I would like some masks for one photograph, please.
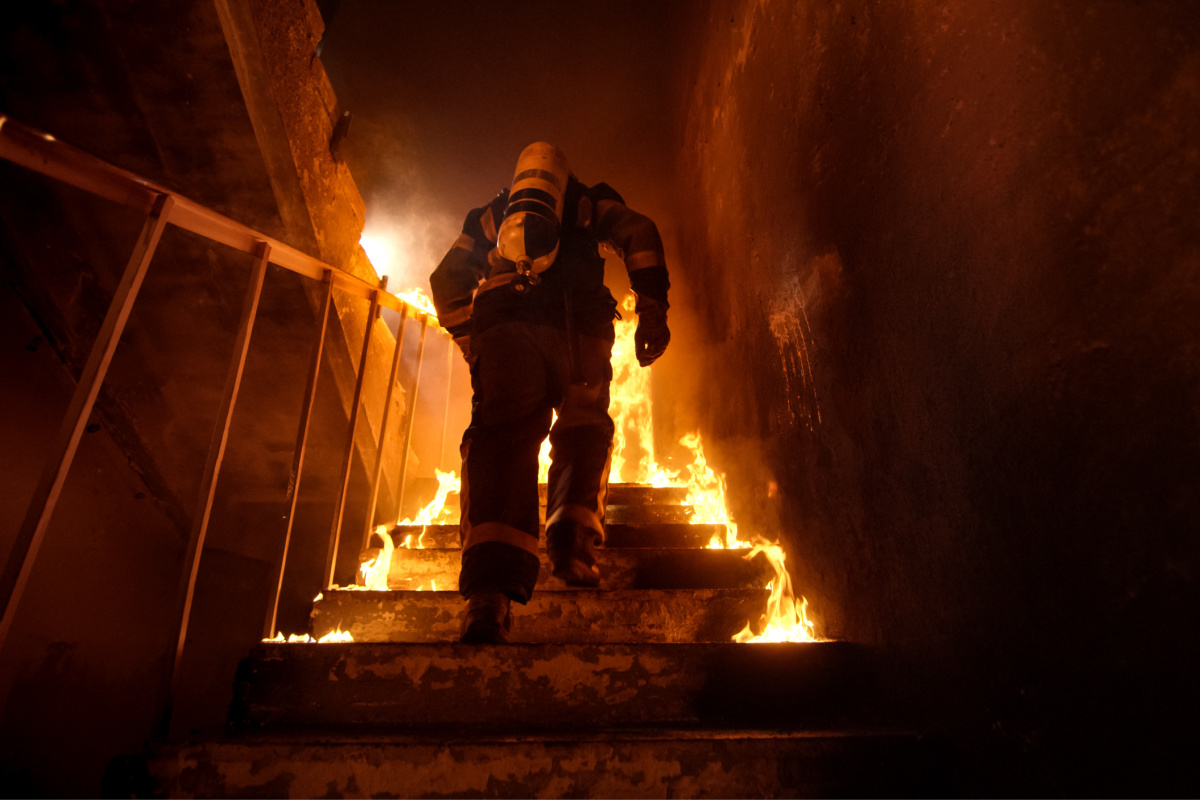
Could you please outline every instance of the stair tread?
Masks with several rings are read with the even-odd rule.
[[[715,730],[667,729],[626,729],[501,736],[400,736],[369,734],[354,736],[268,733],[216,741],[150,746],[147,759],[158,796],[258,797],[263,796],[315,797],[319,796],[654,797],[939,796],[947,791],[935,778],[944,771],[944,756],[928,741],[907,731],[865,730],[766,731],[749,729]]]
[[[657,487],[634,483],[609,483],[607,494],[607,503],[612,505],[663,504],[682,504],[687,498],[688,490],[687,486],[667,486]],[[547,484],[541,483],[538,488],[540,501],[544,504],[548,493]]]
[[[760,554],[751,559],[747,557],[750,551],[694,548],[603,548],[597,551],[597,563],[601,576],[601,589],[647,589],[751,588],[764,586],[774,573],[764,555]],[[457,590],[462,551],[457,548],[397,548],[393,553],[388,577],[389,589],[410,590],[428,586],[432,580],[440,589]],[[547,554],[542,550],[538,590],[573,590],[552,576]]]
[[[728,589],[616,589],[538,590],[526,606],[513,605],[513,642],[724,642],[765,613],[769,591],[759,588]],[[457,640],[466,605],[457,591],[368,591],[338,590],[324,593],[312,609],[312,634],[318,638],[336,629],[351,633],[356,641],[443,642]]]
[[[714,535],[723,538],[726,532],[726,525],[717,523],[654,523],[606,524],[605,545],[609,547],[632,548],[705,548]],[[459,523],[446,524],[393,526],[390,532],[394,542],[401,543],[410,534],[414,543],[424,534],[423,541],[426,547],[453,548],[459,546]],[[544,526],[539,527],[540,540],[544,543]]]
[[[417,730],[408,727],[312,725],[301,727],[238,728],[220,730],[192,736],[178,743],[158,743],[154,746],[160,750],[197,746],[235,746],[306,745],[317,746],[346,744],[385,745],[479,744],[536,742],[545,743],[561,742],[570,743],[628,741],[739,741],[837,739],[858,738],[908,738],[922,735],[913,729],[879,726],[854,726],[802,729],[673,725],[537,729],[526,726],[493,726],[423,727]]]
[[[844,642],[745,645],[732,643],[613,643],[601,644],[515,643],[488,646],[447,643],[356,643],[303,644],[262,644],[239,667],[231,722],[246,725],[407,725],[417,729],[431,725],[634,726],[707,723],[744,726],[783,725],[794,728],[871,722],[878,711],[871,701],[875,680],[870,649]]]

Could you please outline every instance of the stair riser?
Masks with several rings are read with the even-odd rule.
[[[637,525],[617,524],[606,525],[605,546],[609,548],[705,548],[715,534],[723,540],[726,532],[725,526],[717,524],[692,524],[646,523]],[[458,524],[439,524],[426,526],[396,526],[391,531],[392,539],[398,547],[410,534],[413,545],[420,540],[425,548],[456,548],[461,546]]]
[[[686,487],[653,487],[637,484],[609,484],[606,500],[608,505],[680,505],[686,501],[688,491]],[[539,484],[539,502],[544,506],[547,501],[547,484]]]
[[[606,507],[605,517],[608,523],[621,524],[661,523],[672,524],[689,524],[693,510],[691,506],[675,504],[641,504],[623,505],[609,503]],[[446,496],[445,507],[450,510],[444,518],[445,522],[457,522],[459,518],[459,501],[457,493]],[[543,502],[539,507],[539,522],[544,524],[546,516],[546,508]]]
[[[601,588],[609,590],[650,589],[758,588],[764,586],[774,573],[765,557],[760,554],[752,560],[746,559],[742,551],[680,549],[662,550],[640,549],[600,549],[596,555],[601,576]],[[439,590],[456,591],[461,560],[461,549],[411,549],[401,548],[394,551],[388,579],[389,588],[396,590],[429,589],[432,581]],[[540,590],[571,590],[551,573],[551,566],[545,552],[541,552],[542,563],[538,586]]]
[[[769,592],[759,589],[740,590],[701,590],[685,592],[647,590],[612,593],[599,591],[537,592],[525,607],[514,603],[511,642],[611,643],[616,642],[727,642],[750,622],[757,622],[765,611]],[[338,629],[350,632],[356,642],[452,642],[459,637],[466,603],[456,592],[440,591],[392,592],[328,591],[313,607],[311,629],[316,638]]]
[[[852,700],[864,697],[864,653],[842,642],[801,645],[367,645],[357,644],[265,645],[241,664],[230,722],[241,725],[333,725],[337,726],[522,725],[566,727],[698,723],[820,725],[853,707]]]
[[[732,797],[922,796],[922,775],[929,771],[927,749],[915,736],[811,736],[781,735],[776,737],[574,741],[515,741],[431,743],[245,744],[191,745],[152,756],[149,767],[157,779],[156,795],[173,797],[433,797],[643,797],[647,798]]]
[[[691,506],[667,504],[643,505],[619,505],[609,504],[606,509],[606,522],[610,524],[689,524],[693,511]]]

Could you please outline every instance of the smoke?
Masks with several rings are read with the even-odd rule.
[[[415,145],[411,120],[389,115],[380,122],[370,118],[358,121],[350,140],[354,142],[349,157],[366,205],[366,220],[360,242],[379,275],[388,275],[390,291],[403,292],[415,288],[429,292],[428,278],[459,232],[466,209],[452,210],[446,207],[445,195],[436,190],[434,178],[429,174]]]

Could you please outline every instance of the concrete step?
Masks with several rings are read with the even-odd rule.
[[[672,504],[677,505],[685,503],[688,491],[684,486],[653,487],[641,484],[618,483],[620,484],[608,484],[607,505],[665,505]],[[544,506],[547,498],[547,484],[539,484],[539,501]]]
[[[862,647],[842,642],[791,644],[512,644],[500,645],[355,643],[332,644],[262,644],[239,667],[229,721],[236,727],[287,726],[507,726],[514,730],[532,729],[695,724],[806,728],[869,723],[862,714],[876,705],[870,653]]]
[[[936,796],[954,793],[936,770],[938,744],[908,733],[877,730],[790,732],[747,730],[659,729],[543,734],[482,735],[473,731],[455,734],[350,736],[336,733],[307,732],[292,736],[275,733],[150,747],[146,764],[154,797],[367,797],[604,798],[621,797],[674,798],[712,797],[745,798],[854,796],[863,797]]]
[[[760,588],[775,574],[762,553],[748,561],[745,550],[671,549],[619,549],[607,548],[598,550],[597,559],[601,574],[601,588],[609,590],[645,589]],[[458,549],[401,549],[394,550],[388,580],[389,587],[394,590],[430,589],[432,583],[440,590],[457,591],[462,550]],[[542,566],[538,585],[541,590],[574,591],[552,576],[547,554],[542,550]]]
[[[715,534],[724,540],[727,526],[719,524],[695,524],[646,523],[642,524],[607,524],[605,546],[611,548],[702,548],[707,546]],[[410,535],[414,545],[419,539],[426,548],[452,548],[460,546],[458,523],[423,526],[396,526],[391,529],[391,535],[398,546]]]
[[[608,503],[606,507],[606,522],[621,524],[660,523],[689,524],[694,508],[689,505],[667,504],[640,504],[624,505]],[[451,493],[447,498],[444,506],[450,510],[444,521],[457,523],[459,502],[457,493]],[[545,504],[539,506],[539,521],[544,524],[546,515]]]
[[[691,505],[663,504],[647,504],[619,505],[611,503],[607,505],[605,517],[608,524],[645,524],[650,523],[689,524],[694,510]]]
[[[701,590],[617,590],[537,591],[526,606],[514,604],[511,642],[609,643],[614,642],[727,642],[749,622],[757,623],[764,613],[769,592],[764,589],[709,589]],[[460,635],[465,603],[457,591],[338,591],[325,591],[312,610],[311,631],[316,639],[338,629],[351,634],[356,642],[452,642]]]

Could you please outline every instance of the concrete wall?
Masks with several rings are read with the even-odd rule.
[[[0,784],[12,794],[97,796],[104,767],[114,755],[137,753],[149,735],[174,637],[176,590],[250,271],[251,257],[168,226],[114,359],[86,438],[66,485],[0,663]],[[329,154],[330,108],[336,102],[312,53],[320,27],[303,0],[254,7],[268,19],[257,49],[274,43],[273,63],[296,69],[286,98],[272,95],[272,78],[250,63],[260,32],[247,8],[203,0],[153,8],[121,1],[76,1],[17,9],[0,24],[0,110],[237,219],[375,280],[357,244],[363,209],[348,171]],[[0,559],[7,558],[45,457],[143,220],[137,214],[4,162],[0,164],[0,351],[0,449],[4,490],[0,498]],[[222,724],[237,662],[259,638],[282,541],[293,447],[315,328],[312,298],[321,292],[297,276],[272,267],[266,279],[201,566],[175,719],[180,730]],[[318,592],[346,444],[347,414],[368,303],[334,294],[339,313],[330,325],[279,624],[288,632],[305,631],[313,594]],[[367,465],[372,465],[392,342],[377,321],[366,391],[368,410],[358,429],[338,581],[352,582],[364,525]],[[402,391],[393,398],[392,430],[405,410]],[[384,472],[394,487],[399,448],[395,447]],[[381,499],[381,515],[395,510],[391,486]],[[284,123],[306,118],[312,126],[286,129]]]
[[[1191,2],[930,2],[847,3],[716,0],[690,36],[698,45],[680,83],[686,95],[680,169],[684,253],[677,316],[704,341],[690,396],[733,484],[742,521],[784,533],[794,555],[793,573],[831,635],[878,643],[924,677],[925,694],[909,686],[906,698],[977,735],[992,760],[972,767],[1037,791],[1107,792],[1197,791],[1179,766],[1195,736],[1200,498],[1200,226],[1200,12]]]

